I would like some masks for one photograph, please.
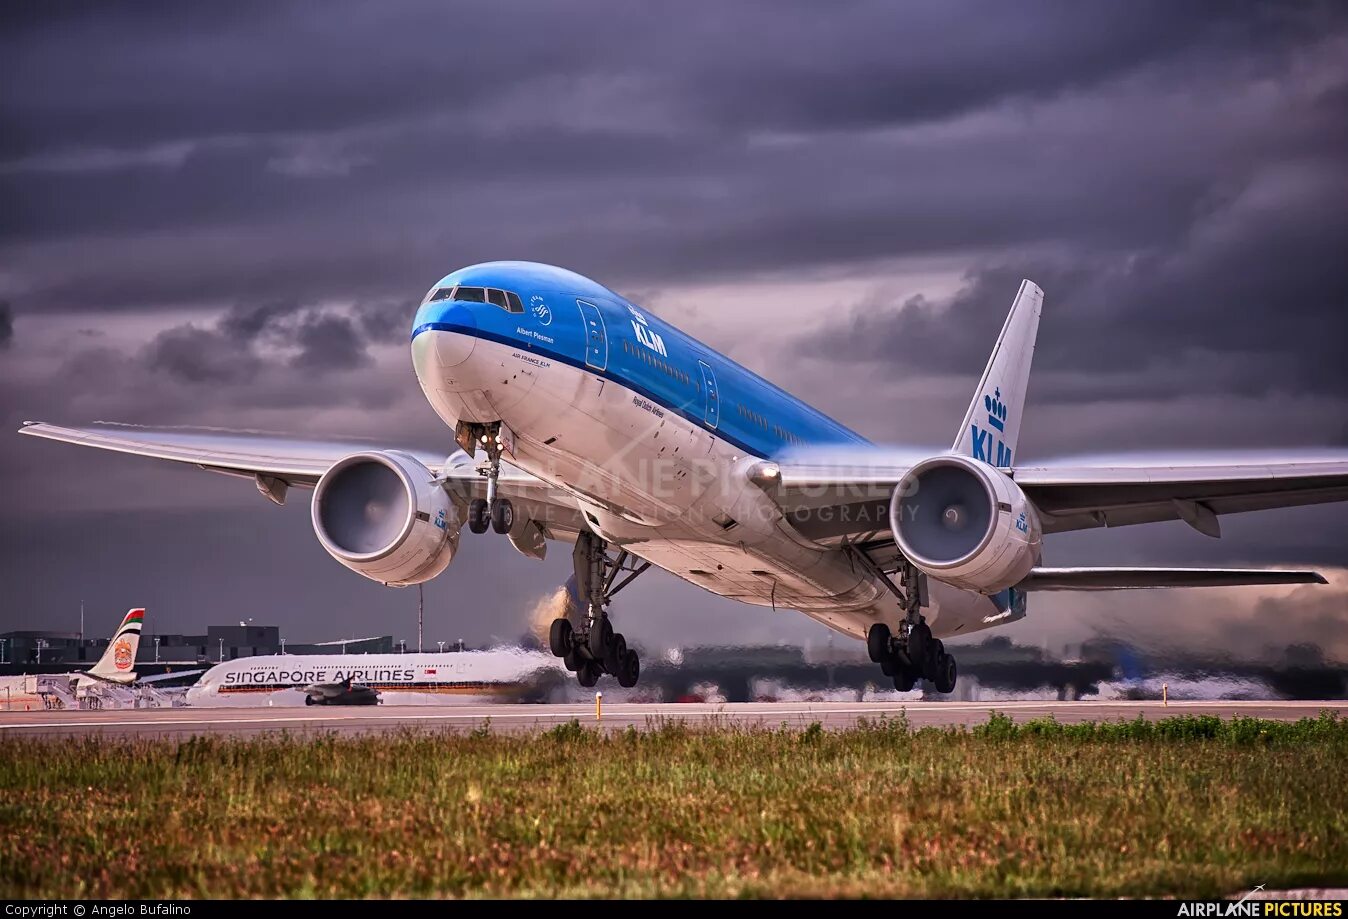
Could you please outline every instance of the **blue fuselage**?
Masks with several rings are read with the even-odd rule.
[[[529,262],[491,262],[464,268],[445,277],[434,287],[416,313],[411,337],[428,330],[451,331],[510,346],[612,380],[753,455],[772,458],[793,447],[833,444],[865,444],[864,438],[709,347],[594,281],[560,268]]]

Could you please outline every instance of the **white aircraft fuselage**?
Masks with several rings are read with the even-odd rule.
[[[454,304],[444,311],[429,299],[419,312],[411,346],[418,381],[434,410],[451,428],[461,421],[504,423],[513,438],[510,463],[574,496],[592,528],[603,539],[706,590],[745,603],[798,610],[839,631],[862,639],[873,622],[896,620],[902,611],[896,598],[881,582],[839,550],[805,539],[788,524],[768,493],[750,482],[746,470],[766,458],[727,438],[728,406],[753,401],[765,407],[746,417],[751,425],[776,427],[771,410],[791,417],[799,404],[794,398],[610,292],[596,293],[594,283],[560,270],[540,282],[535,265],[518,272],[511,263],[496,263],[460,270],[442,280],[436,289],[472,284],[508,290],[552,318],[541,326],[533,310],[514,315],[490,303]],[[936,637],[967,633],[1022,617],[1024,602],[1004,610],[983,594],[933,581],[925,615]],[[648,376],[669,376],[661,363],[686,380],[705,366],[715,377],[698,377],[690,398],[678,404],[655,400]],[[589,301],[598,309],[606,356],[583,350],[587,319],[578,304]],[[718,385],[720,407],[708,424],[707,387]],[[626,373],[614,372],[616,350],[633,357]],[[431,317],[463,311],[456,322]],[[733,387],[754,388],[752,395],[744,398]]]

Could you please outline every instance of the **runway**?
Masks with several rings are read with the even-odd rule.
[[[152,709],[109,711],[58,711],[0,712],[0,738],[60,738],[98,736],[122,738],[183,738],[202,735],[246,737],[268,734],[315,735],[327,734],[356,735],[408,730],[469,731],[487,724],[492,732],[523,732],[544,730],[577,718],[582,725],[607,730],[652,729],[669,722],[681,722],[693,728],[727,726],[801,729],[815,722],[830,730],[851,729],[863,719],[906,717],[913,727],[971,726],[985,722],[993,711],[1020,721],[1050,716],[1062,722],[1130,720],[1140,716],[1151,720],[1182,715],[1215,715],[1222,718],[1251,717],[1289,721],[1330,711],[1348,718],[1348,702],[1172,702],[1168,705],[1151,701],[1083,702],[922,702],[683,704],[612,704],[603,706],[602,719],[597,721],[594,705],[470,705],[456,706],[215,709]]]

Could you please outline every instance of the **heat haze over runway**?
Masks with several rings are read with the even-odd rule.
[[[91,712],[0,712],[0,738],[99,736],[127,738],[181,738],[204,735],[247,737],[268,734],[360,734],[407,730],[469,731],[487,725],[496,733],[544,730],[577,719],[585,726],[596,726],[594,705],[535,705],[505,706],[484,704],[409,708],[359,707],[287,709],[147,710]],[[599,726],[606,730],[649,729],[671,722],[683,722],[691,727],[802,728],[816,722],[831,730],[851,729],[865,719],[906,717],[913,728],[967,726],[982,724],[996,711],[1019,721],[1051,716],[1063,723],[1128,720],[1141,716],[1150,720],[1186,715],[1214,715],[1222,718],[1251,717],[1283,721],[1314,717],[1326,711],[1348,718],[1348,701],[1310,701],[1192,702],[1118,701],[1110,702],[1002,702],[658,704],[605,704]]]

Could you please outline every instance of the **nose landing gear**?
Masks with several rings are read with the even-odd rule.
[[[552,653],[563,660],[568,669],[576,673],[581,687],[592,687],[604,672],[614,676],[622,687],[629,688],[637,684],[640,674],[640,661],[636,651],[628,648],[625,637],[614,630],[606,609],[612,597],[650,567],[650,562],[636,563],[626,550],[620,550],[615,558],[609,559],[606,542],[590,532],[582,532],[577,539],[573,555],[576,583],[582,600],[587,603],[587,615],[579,630],[566,618],[555,619],[550,627],[549,646]]]
[[[469,503],[467,524],[470,531],[475,534],[485,533],[488,528],[499,534],[508,534],[514,524],[513,505],[509,499],[497,497],[501,457],[509,437],[509,431],[499,421],[486,424],[460,422],[456,430],[456,440],[470,456],[475,455],[478,447],[483,448],[487,456],[487,463],[478,470],[487,480],[487,498],[476,498]]]

